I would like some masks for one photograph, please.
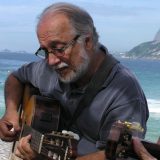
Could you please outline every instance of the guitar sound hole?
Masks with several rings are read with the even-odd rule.
[[[53,119],[53,114],[52,113],[42,112],[40,117],[40,121],[42,121],[51,122]]]

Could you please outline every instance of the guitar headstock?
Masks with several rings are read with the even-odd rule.
[[[128,122],[124,121],[126,122],[116,121],[112,126],[109,135],[107,139],[106,150],[106,155],[107,159],[115,160],[122,159],[126,158],[130,156],[132,157],[133,150],[132,147],[132,135],[141,132],[143,132],[143,128],[141,127],[139,123],[137,123],[133,122],[133,123]]]

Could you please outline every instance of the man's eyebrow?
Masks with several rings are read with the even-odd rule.
[[[64,42],[58,40],[56,41],[50,41],[49,44],[50,47],[53,47],[59,44],[66,45],[68,43]]]

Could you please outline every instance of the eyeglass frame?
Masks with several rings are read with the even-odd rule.
[[[72,40],[67,43],[67,44],[60,48],[52,48],[52,51],[48,51],[47,49],[43,48],[40,47],[35,53],[35,55],[41,58],[47,58],[49,54],[53,54],[57,56],[58,55],[59,56],[63,56],[65,52],[65,50],[71,46],[75,45],[73,44],[76,43],[77,39],[81,36],[80,35],[76,35]],[[39,52],[40,51],[43,50],[45,54],[45,56],[44,57],[38,54]]]

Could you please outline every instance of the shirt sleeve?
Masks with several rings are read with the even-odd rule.
[[[39,78],[38,79],[39,75],[40,67],[42,64],[42,62],[38,61],[40,62],[32,62],[28,64],[25,64],[21,67],[20,68],[13,72],[12,73],[15,77],[23,83],[30,83],[34,85],[35,86],[37,86],[37,81]]]

